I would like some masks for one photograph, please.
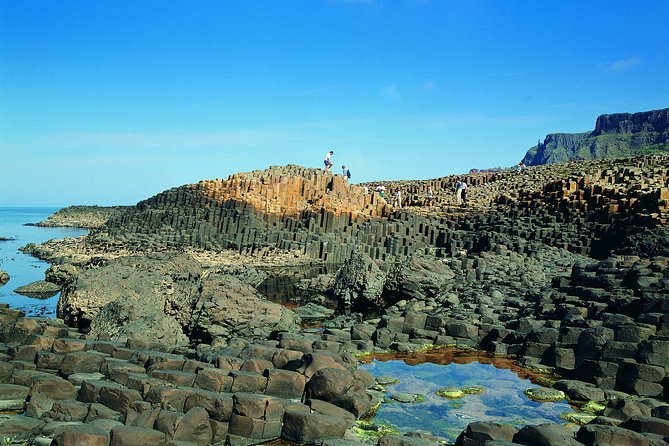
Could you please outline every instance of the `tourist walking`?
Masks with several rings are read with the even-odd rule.
[[[459,180],[457,180],[455,184],[456,196],[456,202],[457,204],[461,204],[462,202],[462,184],[464,183]]]
[[[398,207],[400,210],[402,207],[402,201],[401,192],[399,188],[396,188],[393,197],[393,201],[392,205]]]
[[[332,150],[327,153],[326,153],[324,161],[325,167],[325,172],[330,172],[330,168],[332,167],[331,157],[334,153]]]
[[[428,187],[426,205],[427,207],[431,207],[433,206],[434,194],[433,190],[431,186]]]
[[[376,190],[381,198],[385,198],[385,190],[386,190],[385,186],[381,185],[378,185],[376,188]]]

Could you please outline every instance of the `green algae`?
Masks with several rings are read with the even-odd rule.
[[[528,398],[536,402],[553,402],[562,400],[566,399],[566,395],[561,390],[539,387],[535,388],[526,389],[524,393]]]
[[[587,412],[593,414],[599,414],[603,412],[606,406],[603,404],[598,403],[594,401],[588,401],[586,402],[578,405],[580,410],[584,412]]]
[[[581,425],[585,425],[597,417],[591,414],[579,412],[566,412],[568,413],[563,413],[560,417],[565,420],[574,424]]]
[[[370,390],[376,391],[379,392],[387,392],[387,388],[386,387],[382,385],[377,383],[368,388]]]
[[[449,399],[459,399],[465,397],[465,392],[461,389],[453,386],[449,386],[443,388],[436,391],[435,394],[441,397]]]
[[[401,435],[400,431],[396,428],[390,425],[383,423],[375,423],[368,420],[357,420],[355,425],[351,429],[359,439],[364,442],[376,442],[381,437],[389,435]]]
[[[476,395],[481,394],[485,392],[485,388],[481,386],[468,386],[470,387],[465,387],[461,389],[465,394],[472,395]]]

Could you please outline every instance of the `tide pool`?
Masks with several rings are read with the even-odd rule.
[[[468,364],[460,358],[457,363],[441,364],[426,362],[411,365],[401,360],[374,361],[360,366],[375,377],[388,376],[399,379],[399,383],[385,386],[385,403],[381,404],[372,422],[391,426],[402,433],[419,431],[444,437],[453,441],[470,422],[483,421],[514,425],[519,428],[525,425],[549,422],[566,424],[559,416],[575,410],[565,401],[541,403],[530,400],[524,393],[525,389],[538,387],[528,379],[520,376],[512,370],[498,367],[490,363],[480,363],[474,356]],[[451,399],[436,395],[437,391],[446,387],[463,388],[482,388],[482,393],[466,394],[459,398]],[[395,394],[420,394],[417,402],[401,403],[392,399]]]

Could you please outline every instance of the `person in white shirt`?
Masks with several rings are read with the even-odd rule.
[[[393,199],[393,206],[397,206],[400,210],[402,207],[402,201],[401,192],[399,188],[396,188]]]
[[[459,204],[462,202],[462,187],[463,181],[462,183],[459,179],[455,184],[456,196],[456,203]]]
[[[325,172],[329,172],[331,167],[332,167],[331,157],[334,153],[332,150],[327,153],[326,153],[324,161],[325,167]]]

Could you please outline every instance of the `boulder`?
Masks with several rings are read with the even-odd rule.
[[[131,426],[120,425],[114,427],[111,431],[111,437],[110,446],[135,446],[158,445],[164,444],[167,436],[162,432],[156,430]]]
[[[514,443],[530,446],[580,446],[581,444],[575,439],[573,431],[566,426],[553,424],[543,424],[532,426],[525,426],[516,433],[513,438]]]
[[[616,426],[598,425],[591,425],[589,424],[581,427],[577,433],[576,437],[578,441],[586,445],[592,446],[605,444],[611,446],[650,446],[650,440],[642,435],[636,432]]]
[[[40,433],[45,424],[44,422],[30,417],[15,415],[10,415],[0,414],[0,443],[5,444],[27,444],[31,438]]]
[[[173,440],[186,442],[188,444],[205,446],[211,443],[213,436],[213,432],[210,424],[208,412],[203,407],[193,407],[182,417],[177,425],[174,433]]]
[[[336,297],[341,308],[350,311],[357,311],[372,308],[383,308],[383,303],[381,297],[386,279],[385,274],[380,270],[378,266],[368,255],[360,253],[354,253],[349,259],[345,261],[336,274],[333,289],[333,294]]]
[[[332,368],[324,368],[319,370],[312,376],[307,385],[307,395],[311,398],[320,399],[340,407],[352,413],[358,418],[368,412],[371,407],[371,397],[368,393],[360,381],[356,380],[355,376],[351,371]]]
[[[2,270],[0,270],[0,285],[4,285],[5,284],[10,280],[10,276],[9,275],[6,271]]]
[[[461,446],[465,445],[472,446],[484,446],[488,441],[495,440],[512,441],[514,436],[517,432],[517,429],[510,425],[487,422],[475,422],[469,424],[465,430],[460,434],[456,440],[456,446]]]
[[[94,425],[86,424],[66,425],[58,428],[54,436],[52,445],[57,446],[108,446],[110,441],[110,432]]]
[[[284,416],[281,437],[286,440],[302,444],[320,444],[326,439],[335,439],[342,438],[347,428],[347,422],[343,419],[314,412],[314,413],[292,410],[287,410]]]
[[[395,263],[390,269],[386,278],[384,296],[393,296],[392,300],[385,303],[390,304],[402,299],[415,299],[424,300],[436,297],[443,288],[454,278],[455,274],[446,263],[436,259],[416,256],[412,256]]]
[[[24,386],[9,384],[0,384],[0,412],[11,411],[23,411],[27,399],[30,392],[30,388]]]

